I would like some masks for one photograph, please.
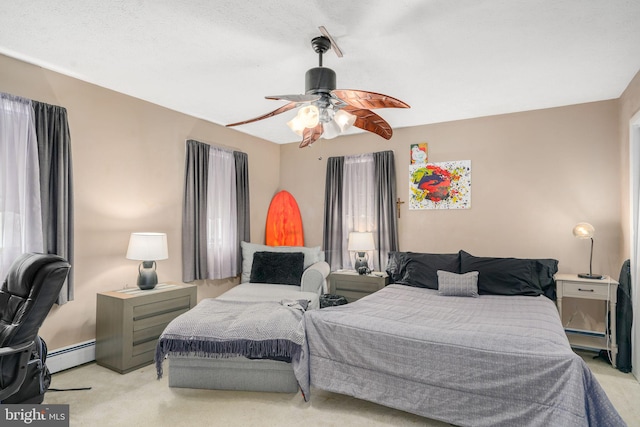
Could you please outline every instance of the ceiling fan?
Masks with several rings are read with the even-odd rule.
[[[311,43],[314,50],[319,56],[319,66],[308,70],[305,77],[305,94],[293,95],[265,96],[266,99],[289,101],[288,103],[273,111],[252,119],[226,125],[228,127],[241,125],[272,117],[301,106],[296,117],[287,123],[294,132],[303,138],[300,149],[309,146],[322,136],[327,139],[332,138],[347,130],[351,125],[376,134],[386,139],[390,139],[393,132],[391,126],[381,117],[370,110],[380,108],[410,108],[408,104],[390,96],[378,93],[359,90],[336,89],[336,72],[322,65],[322,55],[332,47],[338,56],[342,56],[341,50],[323,26],[319,27],[323,35],[312,39]]]

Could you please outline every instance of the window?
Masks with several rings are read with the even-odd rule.
[[[42,216],[40,194],[40,179],[38,161],[38,152],[33,113],[30,100],[1,93],[0,100],[0,266],[0,277],[2,281],[14,260],[21,254],[27,252],[43,252]]]
[[[385,270],[389,251],[398,251],[397,236],[397,221],[395,214],[396,187],[394,157],[392,151],[386,151],[354,156],[328,158],[325,194],[325,212],[323,242],[325,257],[332,270],[345,269],[353,269],[353,257],[347,249],[349,231],[363,232],[373,232],[375,249],[369,259],[369,265],[373,270]]]
[[[237,276],[241,271],[240,241],[250,241],[249,226],[249,200],[247,154],[209,145],[193,140],[188,140],[186,157],[182,236],[183,248],[183,281],[187,282],[206,279],[220,279]]]

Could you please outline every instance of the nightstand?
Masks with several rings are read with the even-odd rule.
[[[163,283],[150,290],[141,290],[137,288],[131,288],[97,294],[96,337],[96,363],[123,374],[143,366],[153,363],[158,338],[171,320],[195,306],[197,302],[197,289],[196,285]]]
[[[358,299],[384,288],[389,282],[389,278],[386,272],[376,272],[366,275],[359,275],[356,271],[348,270],[340,270],[329,274],[329,285],[330,293],[344,296],[348,302],[352,302]]]
[[[606,305],[605,331],[589,331],[564,328],[571,345],[580,348],[610,350],[612,366],[615,367],[617,352],[616,327],[616,311],[618,282],[607,276],[599,280],[579,278],[576,274],[555,274],[557,289],[557,305],[561,319],[563,318],[563,297],[604,301]],[[607,317],[609,321],[609,326],[606,325]]]

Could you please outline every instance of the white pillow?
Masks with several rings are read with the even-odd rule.
[[[478,289],[477,285],[479,273],[476,271],[460,274],[439,270],[437,271],[438,281],[438,290],[440,295],[447,296],[478,297]]]
[[[324,252],[320,250],[320,246],[312,247],[290,246],[270,246],[242,241],[241,243],[242,255],[242,266],[241,283],[246,283],[250,282],[251,271],[253,262],[253,257],[255,252],[269,251],[274,252],[300,252],[304,254],[303,270],[317,262],[324,261]]]

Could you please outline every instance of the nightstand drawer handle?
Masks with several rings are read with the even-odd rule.
[[[578,288],[579,291],[584,292],[594,292],[594,289],[588,289]]]

